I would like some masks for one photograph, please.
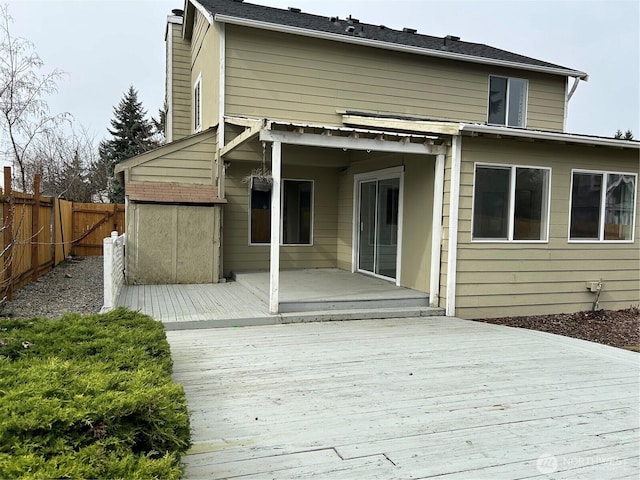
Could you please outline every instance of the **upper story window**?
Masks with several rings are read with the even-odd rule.
[[[488,124],[501,125],[524,128],[526,125],[526,113],[528,89],[528,80],[516,78],[511,78],[496,76],[489,76],[489,85]]]
[[[569,239],[573,241],[633,241],[633,232],[635,221],[635,204],[637,181],[637,175],[630,173],[615,173],[596,171],[579,171],[573,170],[572,177]]]
[[[478,241],[509,241],[546,242],[548,238],[548,225],[550,198],[550,182],[551,170],[547,168],[500,165],[488,165],[478,164],[475,168],[472,239]]]
[[[202,122],[202,97],[201,86],[202,82],[201,79],[201,75],[199,75],[194,85],[193,106],[194,104],[194,132],[198,132],[201,130]]]

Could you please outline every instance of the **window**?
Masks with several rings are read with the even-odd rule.
[[[201,105],[202,107],[201,84],[201,75],[199,75],[194,85],[194,94],[193,98],[194,102],[194,132],[197,132],[201,130],[202,112]]]
[[[585,171],[572,171],[570,224],[569,235],[570,240],[583,241],[633,241],[633,232],[635,220],[635,204],[637,181],[637,174],[631,174]]]
[[[510,241],[548,241],[548,226],[550,183],[550,168],[491,165],[476,165],[473,208],[473,240]]]
[[[312,245],[313,203],[313,182],[308,180],[283,180],[281,196],[282,200],[281,205],[282,210],[281,227],[281,244],[286,245]],[[266,192],[250,189],[250,244],[269,244],[271,233],[271,191]]]
[[[282,244],[287,245],[291,244],[306,245],[311,244],[311,231],[312,211],[311,207],[312,197],[312,182],[302,180],[285,180],[283,184],[282,205]]]
[[[525,128],[526,123],[526,112],[528,81],[524,79],[489,76],[489,83],[488,124],[502,125]]]

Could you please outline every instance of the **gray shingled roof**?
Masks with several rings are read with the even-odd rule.
[[[358,20],[322,16],[247,3],[237,0],[198,0],[199,3],[215,16],[217,14],[309,30],[334,34],[346,37],[355,37],[405,46],[415,47],[469,56],[484,59],[511,62],[527,66],[566,70],[575,74],[576,70],[521,55],[486,45],[414,33],[359,22]],[[347,30],[351,26],[355,28],[351,34]]]

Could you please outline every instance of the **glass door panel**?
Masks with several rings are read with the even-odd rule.
[[[374,272],[375,260],[376,205],[377,187],[377,182],[364,182],[360,184],[360,215],[359,221],[360,225],[359,236],[359,247],[358,268],[365,271]]]
[[[359,183],[359,203],[360,207],[359,218],[360,227],[359,234],[358,269],[389,278],[395,279],[397,273],[396,269],[398,248],[397,243],[400,182],[400,178],[392,178],[383,180],[367,181]]]
[[[396,278],[397,246],[398,222],[398,210],[400,182],[398,178],[382,180],[378,182],[377,213],[376,258],[376,262],[374,273],[391,278]]]

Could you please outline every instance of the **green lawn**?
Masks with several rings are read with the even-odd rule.
[[[70,314],[58,320],[36,318],[29,320],[0,320],[0,478],[119,478],[136,479],[149,478],[178,479],[181,475],[180,457],[190,446],[189,418],[183,388],[171,381],[171,361],[169,348],[162,325],[148,317],[125,309],[118,309],[104,315],[82,316]]]

